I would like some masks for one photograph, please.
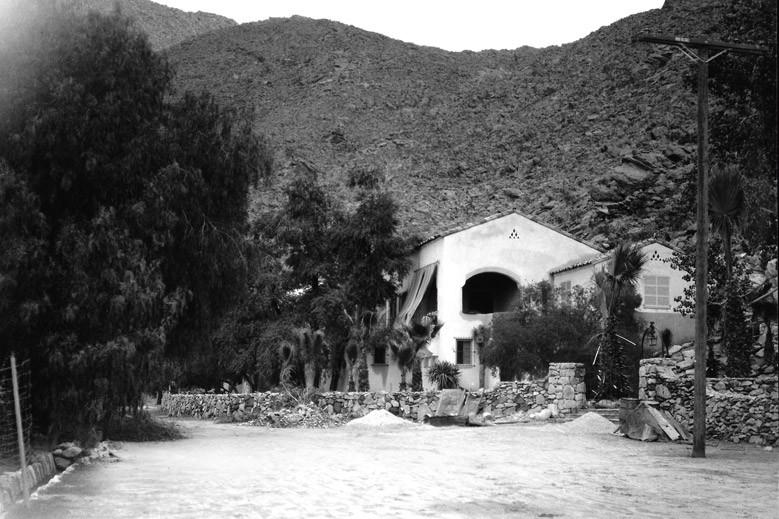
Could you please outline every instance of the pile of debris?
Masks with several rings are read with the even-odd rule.
[[[692,441],[689,432],[666,411],[653,407],[652,402],[642,401],[632,410],[626,410],[620,417],[620,423],[619,432],[626,437],[643,441],[654,441],[660,439],[668,441],[680,440],[685,442]]]
[[[339,427],[349,420],[341,415],[332,415],[328,414],[313,404],[309,403],[307,404],[300,404],[293,408],[282,408],[278,410],[268,412],[255,417],[245,423],[246,425],[263,426],[278,428],[330,428]]]

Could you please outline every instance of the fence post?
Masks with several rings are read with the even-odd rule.
[[[21,410],[17,371],[14,352],[11,352],[10,358],[12,383],[14,400],[14,405],[16,421],[19,452],[21,473],[21,481],[23,489],[25,501],[25,506],[29,507],[29,488],[27,482],[27,478],[25,446]]]

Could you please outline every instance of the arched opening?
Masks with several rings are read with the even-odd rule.
[[[511,303],[517,295],[518,290],[517,283],[508,276],[495,272],[483,272],[470,277],[462,288],[462,312],[468,314],[485,314],[508,311]]]

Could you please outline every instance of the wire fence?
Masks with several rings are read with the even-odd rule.
[[[0,472],[7,470],[17,470],[20,466],[19,450],[13,390],[12,370],[9,357],[0,361]],[[31,387],[31,372],[29,359],[19,362],[17,358],[17,371],[25,455],[29,463],[31,448],[30,442],[32,426]]]

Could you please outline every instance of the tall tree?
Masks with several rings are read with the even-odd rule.
[[[616,307],[622,293],[627,287],[635,286],[648,259],[637,244],[622,242],[614,248],[605,268],[598,272],[595,279],[601,294],[602,324],[603,330],[601,336],[598,361],[600,370],[599,379],[599,393],[602,398],[620,398],[629,392],[624,346],[616,333]]]
[[[734,166],[715,168],[710,179],[708,198],[710,220],[713,230],[721,235],[725,258],[727,281],[730,282],[733,274],[732,239],[735,233],[742,227],[745,220],[745,210],[746,206],[743,177]]]
[[[142,391],[153,380],[158,382],[164,356],[174,354],[187,358],[209,348],[210,331],[245,283],[246,261],[244,238],[248,187],[270,168],[270,156],[245,117],[220,108],[208,94],[172,96],[170,68],[163,57],[152,52],[146,38],[120,16],[78,16],[46,2],[33,2],[39,15],[24,19],[16,27],[15,52],[0,54],[0,69],[13,72],[0,80],[0,152],[33,195],[44,220],[42,255],[30,263],[24,272],[44,303],[27,327],[0,338],[0,343],[21,349],[33,359],[37,419],[55,433],[69,426],[87,430],[101,423],[104,435],[112,412],[139,403]]]
[[[722,337],[728,360],[725,372],[730,376],[747,376],[750,370],[750,353],[751,343],[745,317],[744,304],[738,282],[733,280],[733,266],[732,237],[745,223],[745,209],[746,205],[743,176],[734,166],[716,168],[712,175],[709,187],[709,213],[713,230],[720,234],[723,246],[726,273],[724,310],[722,314]]]
[[[355,168],[348,182],[356,190],[354,204],[351,210],[328,194],[320,183],[317,169],[301,161],[297,166],[295,177],[285,189],[287,200],[282,210],[268,217],[262,225],[264,236],[277,242],[283,251],[286,289],[295,294],[292,313],[299,324],[310,323],[314,328],[326,328],[331,352],[331,387],[335,388],[344,363],[364,373],[349,382],[361,386],[367,383],[366,339],[373,324],[373,310],[387,299],[393,297],[398,284],[411,266],[407,256],[414,240],[400,236],[396,202],[383,188],[376,168]]]

